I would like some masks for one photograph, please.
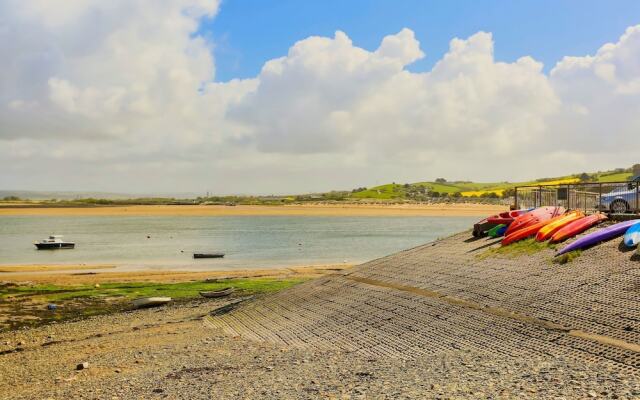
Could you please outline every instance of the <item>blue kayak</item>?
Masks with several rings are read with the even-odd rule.
[[[556,255],[557,256],[564,254],[571,251],[579,250],[622,235],[632,226],[640,222],[637,220],[631,220],[618,223],[589,234],[571,243],[559,251]]]
[[[633,247],[637,246],[640,242],[640,221],[637,221],[637,223],[629,227],[626,232],[624,236],[624,244],[628,247]]]

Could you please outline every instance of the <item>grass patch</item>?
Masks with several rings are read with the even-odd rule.
[[[491,248],[480,254],[478,257],[484,259],[499,255],[514,258],[525,255],[530,255],[546,249],[555,249],[555,245],[548,242],[539,242],[535,240],[535,238],[524,239],[506,246],[502,246],[495,248]]]
[[[127,299],[152,296],[166,296],[178,299],[193,297],[198,297],[200,291],[209,291],[231,286],[244,295],[273,292],[301,283],[306,279],[248,278],[244,279],[228,279],[210,282],[157,283],[139,282],[117,283],[104,283],[97,288],[92,285],[48,285],[14,286],[5,288],[0,294],[0,300],[9,297],[36,297],[49,302],[85,298],[121,297]]]
[[[556,257],[553,259],[553,263],[563,265],[569,263],[581,255],[582,251],[580,250],[575,250],[577,251],[572,251],[568,253],[563,254],[560,256]]]
[[[275,292],[295,285],[308,280],[304,278],[287,279],[269,278],[239,278],[237,279],[224,279],[208,282],[203,281],[174,283],[133,282],[127,283],[103,283],[97,288],[92,285],[0,285],[0,310],[2,314],[0,321],[0,331],[17,329],[21,327],[32,327],[55,321],[74,320],[96,315],[113,313],[131,308],[130,300],[138,297],[167,296],[179,301],[191,298],[200,298],[199,292],[216,290],[231,286],[237,290],[233,296],[242,296]],[[47,303],[54,303],[59,307],[55,312],[47,310]]]

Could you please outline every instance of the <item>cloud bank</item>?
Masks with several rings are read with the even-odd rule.
[[[297,192],[343,188],[389,181],[415,181],[443,176],[460,179],[513,180],[629,165],[638,161],[640,117],[640,26],[629,27],[616,43],[605,44],[593,55],[563,58],[545,75],[542,64],[527,55],[511,63],[495,61],[492,34],[481,31],[465,39],[453,38],[449,50],[429,72],[409,72],[407,66],[425,56],[413,32],[407,28],[384,38],[373,52],[356,46],[343,31],[331,37],[310,37],[293,44],[286,55],[266,62],[256,78],[215,83],[215,44],[196,34],[201,19],[215,17],[219,4],[209,1],[67,1],[63,6],[43,1],[5,1],[0,4],[0,54],[5,61],[0,75],[0,187],[22,189],[62,189],[130,191],[213,191],[223,193],[262,193]]]

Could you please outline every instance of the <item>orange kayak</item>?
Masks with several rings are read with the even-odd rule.
[[[552,235],[551,240],[552,243],[559,242],[575,236],[582,232],[608,218],[605,214],[598,213],[574,221],[563,227]]]
[[[562,207],[540,207],[520,216],[516,217],[510,225],[505,233],[505,237],[523,228],[536,224],[540,222],[547,221],[552,218],[563,214],[566,210]]]
[[[529,237],[534,236],[545,226],[549,224],[564,218],[564,215],[560,215],[550,219],[530,225],[513,232],[504,238],[501,243],[504,246],[508,245],[514,242],[525,239]]]
[[[561,218],[554,222],[548,224],[541,228],[536,235],[536,241],[544,241],[552,237],[552,235],[563,227],[572,222],[584,217],[584,213],[580,211],[572,211],[563,215]]]

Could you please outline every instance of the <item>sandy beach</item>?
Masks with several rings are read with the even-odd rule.
[[[452,203],[443,203],[439,204],[350,204],[339,205],[317,204],[270,206],[258,206],[244,205],[232,206],[210,205],[145,205],[123,206],[79,207],[20,207],[0,206],[0,216],[6,215],[17,216],[112,216],[442,216],[446,217],[459,216],[485,216],[509,210],[507,206],[490,204]]]

